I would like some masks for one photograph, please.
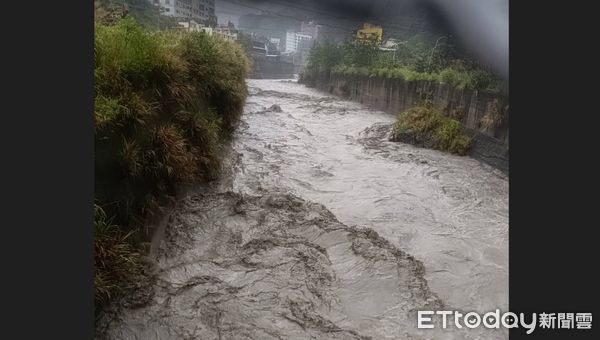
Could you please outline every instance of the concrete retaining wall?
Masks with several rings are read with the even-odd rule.
[[[374,108],[393,114],[397,114],[413,106],[421,104],[426,101],[431,102],[449,116],[458,120],[474,140],[470,155],[502,170],[508,172],[509,101],[506,94],[495,93],[466,89],[459,89],[443,84],[427,81],[405,81],[401,79],[391,79],[375,77],[333,75],[328,79],[322,79],[316,82],[316,87],[344,98],[353,100]]]

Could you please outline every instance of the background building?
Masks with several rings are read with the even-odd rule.
[[[313,21],[308,21],[310,22],[302,22],[300,32],[304,34],[307,34],[311,36],[313,40],[318,41],[320,37],[319,33],[322,27],[322,26],[317,24]]]
[[[216,25],[215,4],[215,0],[150,0],[150,1],[163,7],[162,15],[192,20],[206,24]]]
[[[233,41],[237,41],[238,37],[238,31],[234,28],[230,26],[221,25],[214,28],[213,32],[216,36],[225,40]]]
[[[286,41],[286,31],[297,31],[300,26],[300,21],[295,21],[288,18],[275,15],[271,13],[254,14],[250,13],[249,14],[243,15],[239,17],[239,23],[238,28],[247,34],[252,34],[256,37],[263,37],[269,39],[273,38],[280,40],[280,45],[284,45]]]
[[[180,27],[180,28],[186,31],[195,32],[204,32],[210,36],[214,35],[213,34],[213,27],[206,26],[197,22],[193,20],[189,20],[185,21],[177,22]]]
[[[281,40],[280,38],[270,38],[270,43],[273,44],[278,51],[282,51],[283,50]]]
[[[296,52],[300,51],[300,46],[306,46],[306,43],[303,44],[303,42],[312,41],[313,37],[311,35],[299,32],[288,31],[286,33],[286,37],[285,52]]]
[[[356,31],[355,40],[361,42],[368,42],[381,43],[383,35],[383,30],[382,26],[372,25],[368,23],[364,23],[362,28]]]

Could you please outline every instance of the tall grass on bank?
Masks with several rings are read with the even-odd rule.
[[[96,198],[99,205],[124,234],[114,233],[115,228],[101,229],[96,235],[96,243],[102,242],[104,236],[123,241],[126,235],[140,227],[157,211],[162,200],[175,192],[180,185],[194,181],[211,179],[219,172],[220,152],[241,113],[246,96],[245,78],[248,71],[248,61],[239,45],[199,33],[179,32],[149,32],[127,17],[113,25],[96,24],[95,30],[95,146]],[[97,293],[106,297],[117,283],[103,284],[103,282],[119,282],[119,277],[97,280]],[[101,278],[114,275],[106,269],[112,266],[108,264],[96,268]],[[115,261],[114,266],[123,265]]]
[[[471,143],[470,138],[462,132],[459,122],[446,116],[440,111],[434,108],[430,105],[424,105],[411,108],[399,114],[398,119],[394,126],[391,139],[395,141],[407,142],[419,146],[423,146],[443,151],[461,155],[465,155],[469,148]]]
[[[142,271],[141,256],[136,247],[131,241],[133,231],[125,232],[115,225],[100,206],[96,205],[94,217],[95,253],[95,265],[94,284],[96,288],[95,293],[95,301],[101,303],[105,302],[131,284],[133,279],[138,278]]]

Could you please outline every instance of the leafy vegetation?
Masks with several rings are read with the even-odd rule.
[[[310,85],[329,78],[331,74],[338,74],[350,76],[360,76],[377,77],[410,81],[423,80],[449,84],[454,87],[462,89],[466,88],[482,90],[499,91],[503,90],[505,86],[504,82],[492,72],[473,61],[462,58],[454,53],[447,47],[439,47],[421,36],[416,36],[401,45],[394,51],[380,50],[375,43],[349,43],[335,44],[327,42],[315,45],[311,51],[308,62],[301,76],[301,81]]]
[[[440,111],[435,109],[430,105],[412,107],[399,115],[392,132],[392,140],[411,143],[420,146],[424,146],[443,151],[463,155],[468,151],[471,141],[469,137],[462,132],[459,122],[446,116]]]
[[[101,303],[122,289],[126,277],[137,270],[134,265],[140,257],[130,242],[136,231],[157,213],[161,202],[173,195],[178,187],[187,183],[214,178],[219,171],[221,150],[241,113],[246,96],[245,78],[248,71],[248,61],[241,47],[237,44],[211,37],[199,32],[151,31],[145,29],[128,16],[111,25],[97,23],[95,29],[95,154],[97,213],[96,218],[96,302]]]

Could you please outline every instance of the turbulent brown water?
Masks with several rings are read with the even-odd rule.
[[[184,199],[173,213],[156,252],[152,255],[156,260],[156,280],[147,299],[142,303],[116,308],[102,318],[97,337],[115,339],[507,339],[505,330],[465,329],[417,329],[416,310],[437,309],[486,312],[497,308],[506,311],[508,306],[508,180],[503,173],[475,160],[387,141],[393,116],[307,88],[292,81],[248,80],[250,95],[228,159],[229,170],[217,187]]]

